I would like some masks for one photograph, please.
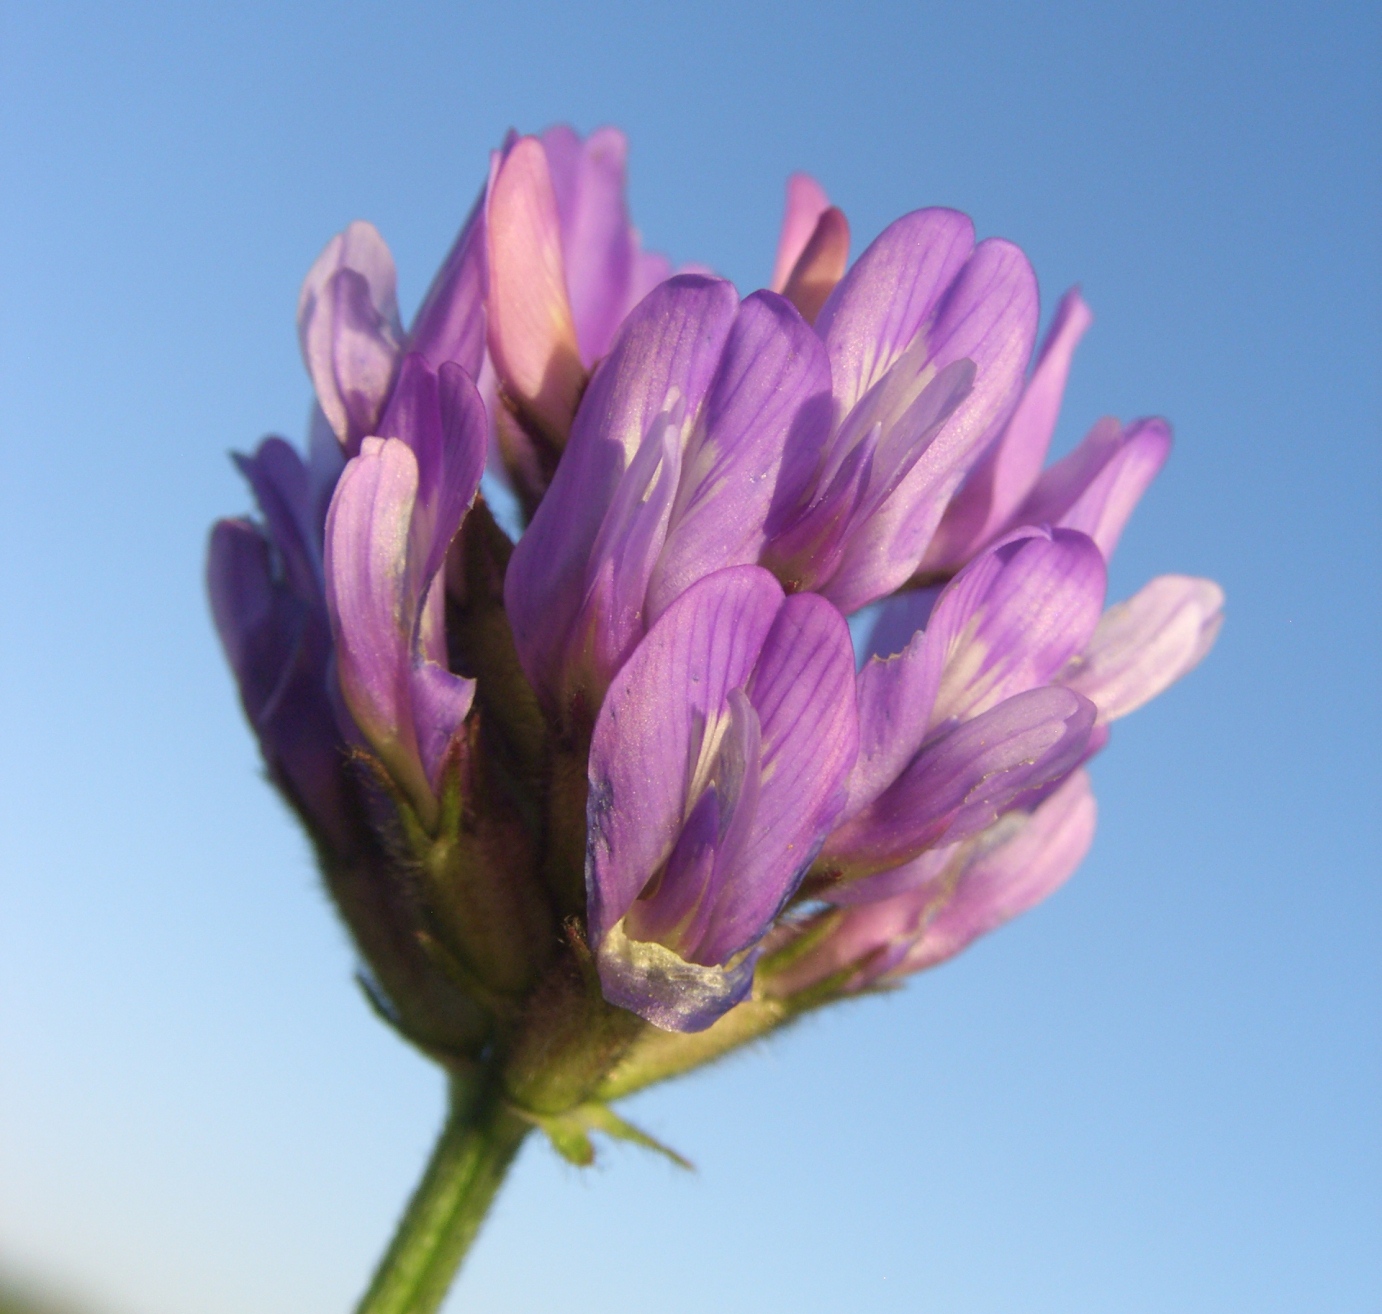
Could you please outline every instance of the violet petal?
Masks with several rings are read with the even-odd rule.
[[[1130,599],[1107,610],[1085,649],[1062,674],[1062,681],[1097,704],[1101,724],[1118,719],[1146,703],[1196,666],[1211,649],[1222,623],[1223,590],[1211,580],[1166,574],[1152,580]]]

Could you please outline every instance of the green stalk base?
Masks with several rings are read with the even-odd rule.
[[[424,1174],[367,1291],[356,1308],[356,1314],[431,1314],[440,1306],[503,1181],[524,1138],[531,1128],[489,1090],[475,1099],[456,1082],[448,1118]]]

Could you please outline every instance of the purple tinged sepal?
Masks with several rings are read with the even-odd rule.
[[[845,621],[826,601],[808,594],[787,598],[770,573],[744,565],[718,572],[690,588],[663,615],[615,678],[596,721],[589,767],[587,887],[590,934],[606,999],[672,1031],[698,1031],[708,1026],[747,994],[758,944],[808,868],[843,802],[843,784],[857,748],[852,656]]]
[[[357,220],[330,241],[308,273],[301,290],[298,309],[298,330],[302,353],[320,405],[347,456],[355,455],[363,438],[372,432],[387,400],[404,343],[396,296],[396,275],[393,259],[377,230],[370,224]]]

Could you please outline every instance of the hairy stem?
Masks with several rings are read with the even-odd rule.
[[[495,1197],[530,1125],[513,1113],[491,1088],[477,1095],[457,1082],[454,1086],[448,1118],[422,1178],[367,1291],[357,1307],[356,1314],[430,1314],[440,1306]]]

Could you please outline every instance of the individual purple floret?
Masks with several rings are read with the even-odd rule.
[[[326,523],[324,570],[341,693],[357,727],[428,826],[435,821],[442,773],[449,755],[459,750],[462,728],[474,694],[474,682],[450,673],[445,634],[445,582],[441,572],[449,546],[478,488],[485,461],[487,428],[483,405],[471,380],[458,366],[447,364],[434,373],[420,355],[408,356],[388,408],[376,427],[383,436],[368,436],[341,476]]]
[[[969,218],[949,210],[922,210],[896,221],[870,247],[831,293],[816,322],[830,367],[835,421],[806,490],[768,543],[764,560],[790,587],[816,589],[850,613],[905,583],[917,568],[949,497],[1007,418],[1017,398],[1035,330],[1038,294],[1030,266],[1016,246],[992,238],[977,245]]]
[[[1032,813],[1012,812],[972,839],[931,850],[897,873],[896,892],[822,911],[796,925],[783,926],[769,952],[785,949],[782,968],[768,971],[765,989],[773,995],[786,998],[833,980],[838,988],[852,993],[936,965],[960,952],[973,941],[1040,902],[1067,880],[1087,853],[1094,837],[1096,805],[1086,772],[1076,771]]]
[[[668,1029],[700,1031],[742,999],[750,989],[756,947],[808,868],[842,804],[844,781],[857,748],[852,651],[842,616],[823,599],[808,594],[787,598],[771,575],[755,566],[720,570],[684,593],[661,618],[612,683],[596,725],[590,754],[589,849],[586,869],[589,927],[606,998]]]

